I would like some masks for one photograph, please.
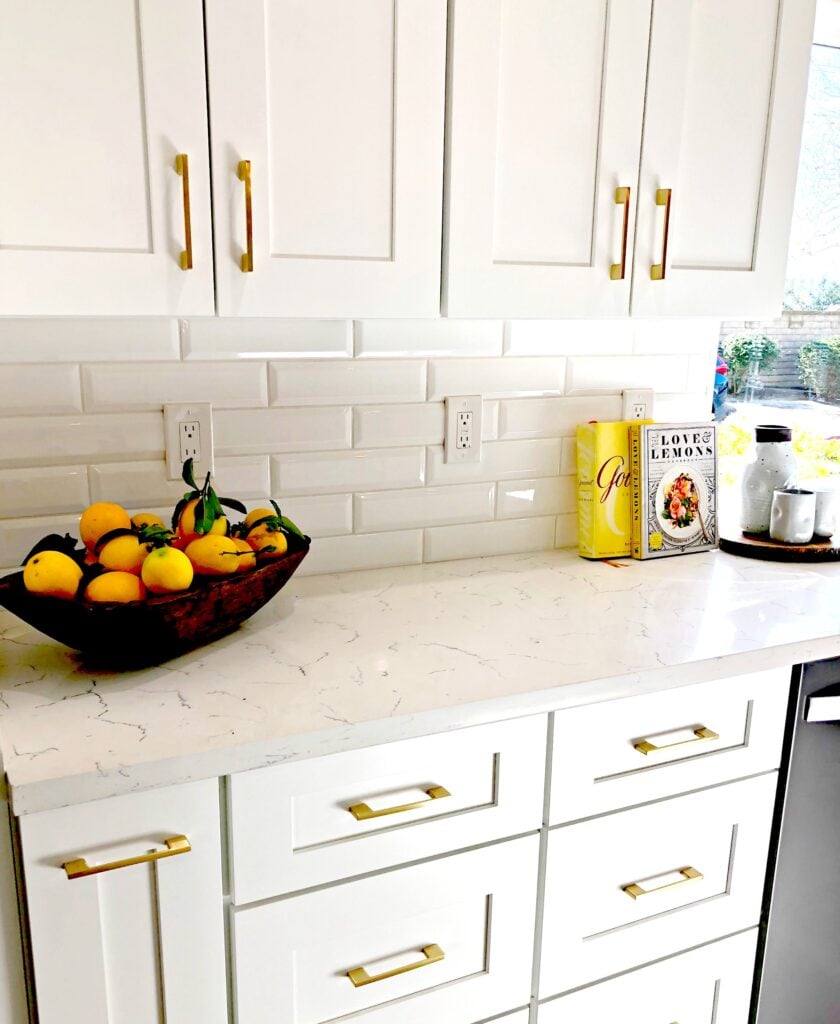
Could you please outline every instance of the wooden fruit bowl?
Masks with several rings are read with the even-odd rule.
[[[252,571],[223,577],[196,577],[191,589],[185,592],[148,597],[147,601],[129,604],[109,603],[89,604],[79,600],[71,601],[28,593],[23,584],[23,572],[18,572],[0,579],[0,604],[34,628],[105,665],[131,667],[154,664],[195,647],[208,643],[234,630],[278,593],[291,577],[310,549],[308,537],[305,545]]]

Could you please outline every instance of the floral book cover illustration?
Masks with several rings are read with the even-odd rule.
[[[717,438],[714,424],[697,424],[650,425],[634,424],[630,431],[630,449],[632,473],[632,555],[644,559],[709,550],[718,547],[717,508]]]

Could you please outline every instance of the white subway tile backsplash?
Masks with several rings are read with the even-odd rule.
[[[539,440],[507,441],[489,442],[483,446],[481,463],[445,463],[443,447],[429,447],[427,484],[432,485],[469,482],[535,478],[557,475],[560,468],[561,440]]]
[[[474,320],[440,319],[434,320],[385,319],[356,321],[356,356],[438,357],[443,356],[500,356],[502,352],[503,322],[491,320]]]
[[[192,319],[185,323],[183,342],[184,358],[188,360],[314,358],[349,357],[353,355],[352,320],[289,320],[273,318],[225,318]]]
[[[554,477],[524,480],[498,485],[497,512],[498,519],[515,518],[542,515],[556,515],[571,512],[576,508],[576,481],[574,477]]]
[[[627,388],[650,388],[663,392],[686,390],[688,375],[688,356],[630,356],[618,357],[596,356],[576,356],[568,358],[567,395],[604,392],[618,393]]]
[[[391,533],[357,534],[345,537],[329,537],[321,539],[315,544],[297,572],[301,575],[308,575],[349,571],[421,563],[423,555],[423,534],[421,530],[412,530]]]
[[[558,515],[556,520],[555,541],[554,547],[559,548],[576,547],[578,542],[578,525],[576,513],[566,513],[568,514]]]
[[[228,455],[252,453],[271,453],[318,450],[337,450],[351,447],[352,439],[351,410],[349,406],[333,407],[305,407],[238,410],[214,410],[213,418],[215,451],[217,455]]]
[[[277,406],[348,404],[376,404],[424,401],[426,386],[426,362],[414,360],[386,361],[374,361],[321,362],[293,361],[270,364],[271,404]]]
[[[353,517],[352,494],[330,494],[317,496],[297,497],[285,497],[278,503],[283,514],[287,516],[306,534],[313,538],[338,536],[353,533]]]
[[[487,397],[563,394],[565,385],[566,358],[556,358],[490,359],[467,359],[433,360],[429,362],[429,400],[441,400],[448,396],[480,394]]]
[[[573,433],[578,424],[593,420],[611,421],[620,419],[623,401],[619,395],[611,396],[571,397],[543,399],[507,400],[501,402],[499,433],[500,439],[519,439],[563,436]]]
[[[0,467],[60,464],[131,458],[161,458],[165,447],[162,413],[158,412],[120,415],[101,415],[0,418]]]
[[[413,404],[378,406],[359,406],[354,411],[354,443],[356,447],[375,447],[442,444],[444,437],[444,403],[418,403]]]
[[[516,553],[551,549],[554,545],[556,525],[554,516],[515,520],[497,521],[467,525],[432,527],[424,531],[424,560],[431,562],[463,558]]]
[[[87,466],[52,467],[0,470],[0,517],[23,517],[82,511],[89,502]]]
[[[597,355],[619,355],[630,354],[633,349],[633,336],[632,321],[628,320],[516,320],[508,323],[505,335],[505,355],[526,356],[572,355],[578,353]]]
[[[356,530],[362,533],[446,524],[476,522],[493,518],[495,484],[490,483],[467,485],[364,493],[355,495],[355,516]]]
[[[357,450],[346,452],[279,455],[272,457],[272,492],[280,495],[299,495],[351,491],[380,490],[422,486],[425,474],[425,449],[411,448],[369,450]]]
[[[562,439],[562,449],[560,467],[560,474],[564,476],[576,474],[577,469],[576,460],[577,451],[576,444],[576,437],[567,437]]]
[[[7,568],[20,566],[28,553],[44,536],[55,533],[62,536],[67,533],[74,537],[79,538],[79,515],[63,515],[61,516],[42,516],[0,520],[0,566]]]
[[[500,403],[498,400],[483,401],[482,418],[482,441],[494,441],[499,439]]]
[[[675,394],[656,395],[654,409],[655,419],[660,422],[673,423],[712,420],[712,402],[711,397],[701,393],[684,393]]]
[[[79,368],[74,365],[17,364],[13,365],[0,365],[0,416],[80,412],[82,408]]]
[[[633,319],[633,353],[645,355],[672,355],[680,353],[695,353],[716,352],[720,333],[720,321],[709,319],[658,319]]]
[[[148,462],[114,463],[90,466],[90,492],[92,501],[113,501],[135,510],[146,509],[150,505],[176,503],[183,495],[186,489],[182,480],[167,480],[165,461],[149,461]],[[219,495],[235,498],[263,497],[270,494],[269,461],[267,456],[250,456],[238,458],[219,458],[215,460],[214,488]],[[232,518],[237,519],[239,514],[233,511]]]
[[[82,378],[85,409],[92,412],[135,410],[160,410],[165,403],[200,401],[209,402],[219,408],[247,408],[267,405],[267,392],[265,363],[242,363],[146,364],[139,366],[129,363],[84,366],[82,372]]]
[[[19,362],[34,362],[45,363],[179,360],[180,354],[177,321],[173,319],[151,318],[56,318],[0,318],[0,363]]]

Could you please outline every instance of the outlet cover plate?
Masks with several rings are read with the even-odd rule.
[[[622,421],[654,419],[654,389],[625,389],[622,393],[623,400],[622,411]]]
[[[167,474],[167,479],[176,480],[181,478],[182,465],[179,426],[183,421],[198,422],[201,458],[194,461],[194,476],[199,486],[206,472],[214,472],[212,404],[204,402],[196,402],[187,404],[164,404],[164,414]]]
[[[482,414],[482,395],[473,396],[450,396],[445,399],[446,414],[445,421],[445,463],[481,462]]]

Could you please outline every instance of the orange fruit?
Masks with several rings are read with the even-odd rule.
[[[93,549],[101,537],[115,529],[130,529],[131,521],[125,509],[120,505],[109,502],[98,502],[91,505],[82,513],[80,521],[80,533],[82,541],[88,549]]]
[[[191,541],[186,550],[185,554],[192,564],[196,573],[203,575],[227,575],[237,571],[240,559],[239,550],[231,537],[209,534]]]
[[[195,510],[199,499],[191,499],[184,507],[180,514],[177,527],[177,532],[180,537],[189,542],[201,536],[195,530]],[[207,535],[226,535],[228,528],[228,520],[223,516],[215,520]]]
[[[87,586],[84,596],[88,602],[107,602],[126,603],[145,600],[146,594],[146,589],[142,581],[133,573],[121,571],[113,571],[104,573],[93,579]]]
[[[141,574],[142,581],[150,592],[158,594],[183,591],[189,588],[193,580],[194,571],[192,564],[184,552],[171,547],[165,546],[151,551],[143,563]]]
[[[248,513],[244,520],[244,526],[249,529],[254,523],[261,519],[271,516],[276,516],[276,512],[272,509],[264,508],[257,508]]]
[[[237,571],[247,571],[256,568],[256,554],[246,540],[238,537],[230,537],[240,554],[237,567]]]
[[[98,560],[106,570],[133,573],[139,576],[144,562],[149,552],[147,544],[141,542],[138,536],[132,533],[127,533],[115,537],[104,543],[98,551]]]
[[[147,512],[142,512],[136,514],[131,517],[131,525],[139,532],[144,526],[153,526],[165,528],[163,520],[155,514]]]
[[[24,585],[28,592],[68,599],[75,599],[82,577],[82,570],[74,560],[62,552],[54,551],[41,551],[28,559],[23,572]]]
[[[248,533],[246,540],[250,547],[264,559],[282,557],[287,552],[288,544],[286,536],[282,531],[270,529],[269,525],[265,524],[254,528]]]

